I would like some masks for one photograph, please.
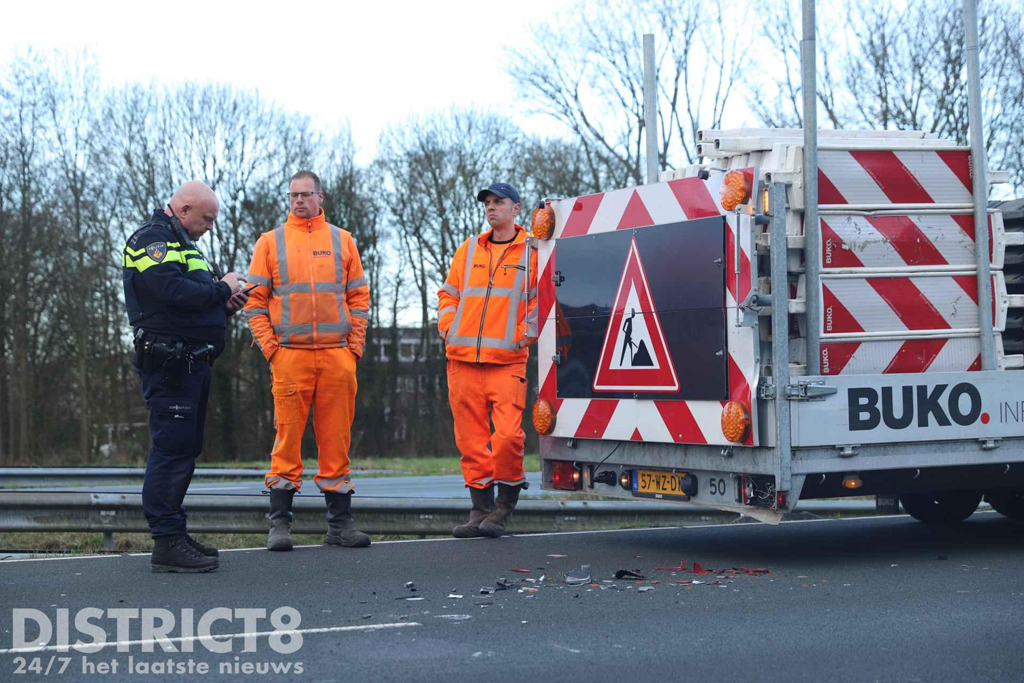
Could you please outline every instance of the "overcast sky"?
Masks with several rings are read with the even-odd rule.
[[[517,0],[507,3],[472,2],[468,0],[400,0],[316,2],[312,0],[273,3],[218,0],[172,2],[118,1],[73,2],[41,0],[23,3],[5,3],[0,48],[0,63],[6,64],[17,51],[89,48],[96,56],[104,83],[115,84],[134,81],[171,83],[195,80],[227,83],[237,87],[253,87],[285,107],[308,115],[327,129],[347,119],[363,160],[372,156],[378,136],[387,124],[399,122],[414,113],[443,109],[451,105],[474,105],[510,114],[530,132],[556,134],[559,130],[550,121],[528,116],[517,104],[515,84],[505,73],[505,46],[531,44],[529,25],[570,4],[571,0]]]

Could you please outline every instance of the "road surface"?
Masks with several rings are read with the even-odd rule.
[[[95,680],[97,665],[119,662],[108,680],[133,680],[142,666],[211,666],[211,671],[178,680],[241,680],[244,666],[290,666],[289,673],[267,674],[266,679],[320,681],[622,681],[627,680],[804,681],[1019,681],[1024,670],[1024,572],[1024,527],[991,512],[977,513],[965,524],[936,529],[906,517],[788,522],[776,527],[757,524],[508,537],[498,540],[435,540],[382,543],[360,550],[306,546],[288,554],[254,550],[223,552],[220,571],[203,575],[151,574],[148,555],[0,563],[0,647],[11,648],[13,609],[34,607],[56,623],[58,609],[68,609],[72,641],[81,636],[73,622],[82,608],[163,608],[180,620],[183,608],[194,609],[194,624],[212,608],[292,608],[300,614],[303,632],[301,647],[292,654],[277,653],[266,636],[252,636],[253,652],[243,652],[245,638],[230,640],[231,652],[213,653],[200,641],[191,653],[145,654],[140,644],[88,654],[47,651],[31,654],[0,653],[0,680],[33,680],[13,674],[18,666],[60,666],[60,657],[71,657],[59,680]],[[237,612],[230,621],[214,622],[214,634],[275,630],[266,619],[247,625]],[[597,586],[564,584],[565,574],[587,563]],[[649,578],[642,583],[613,579],[618,569],[635,569]],[[95,619],[112,642],[118,639],[112,616]],[[137,618],[119,640],[140,639],[143,634]],[[494,588],[501,578],[512,587],[482,596],[480,588]],[[688,570],[662,571],[656,567],[679,567],[682,560]],[[691,573],[697,562],[712,573]]]

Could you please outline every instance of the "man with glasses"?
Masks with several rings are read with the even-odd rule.
[[[130,323],[133,327],[135,348],[134,367],[140,376],[143,394],[149,410],[150,444],[142,493],[143,507],[155,544],[150,567],[157,572],[205,572],[219,568],[218,550],[195,541],[186,531],[186,512],[182,504],[195,468],[195,462],[202,449],[212,362],[223,351],[227,318],[243,307],[249,295],[240,290],[245,279],[233,272],[221,277],[193,243],[212,228],[219,211],[219,200],[207,185],[194,180],[179,187],[165,209],[157,209],[149,220],[129,238],[123,252],[123,289]]]
[[[319,177],[311,171],[300,171],[291,178],[288,195],[291,210],[286,223],[258,238],[247,278],[255,287],[245,310],[254,339],[270,364],[277,434],[271,453],[271,467],[265,479],[270,498],[268,549],[276,552],[292,550],[291,525],[293,497],[301,486],[303,467],[300,447],[311,406],[320,468],[313,480],[325,497],[329,530],[324,543],[349,547],[368,547],[371,538],[355,528],[351,513],[352,485],[348,454],[357,387],[356,365],[363,352],[370,296],[357,247],[350,233],[328,223],[321,207],[324,198]]]

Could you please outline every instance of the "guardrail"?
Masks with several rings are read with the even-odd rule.
[[[50,532],[65,531],[104,534],[106,548],[113,549],[113,533],[146,533],[149,528],[142,511],[140,494],[117,493],[0,491],[0,532]],[[678,526],[736,521],[741,515],[703,507],[665,503],[622,501],[577,501],[522,499],[509,526],[510,533],[596,530],[645,525]],[[448,535],[453,527],[465,521],[469,508],[469,499],[354,497],[353,511],[361,529],[371,534]],[[266,533],[269,499],[263,496],[194,494],[186,496],[190,531],[205,533]],[[300,496],[294,498],[293,533],[326,533],[325,508],[322,496]],[[797,511],[836,516],[876,514],[874,501],[806,501],[797,506]]]
[[[39,486],[69,486],[107,484],[114,485],[141,481],[145,474],[145,468],[121,467],[48,467],[44,468],[24,467],[0,467],[0,485],[24,487]],[[249,479],[262,480],[266,473],[266,469],[196,468],[194,479],[208,478]]]

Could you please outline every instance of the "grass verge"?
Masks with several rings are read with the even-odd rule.
[[[396,476],[421,476],[461,474],[460,461],[457,456],[408,457],[372,457],[353,458],[351,465],[354,469],[374,471],[373,476],[377,477]],[[201,477],[202,468],[263,469],[268,468],[269,460],[253,461],[205,462],[200,460],[197,464],[196,477]],[[524,469],[528,472],[540,472],[540,458],[538,453],[524,456]],[[304,471],[316,472],[318,468],[317,461],[308,459],[303,461]]]

